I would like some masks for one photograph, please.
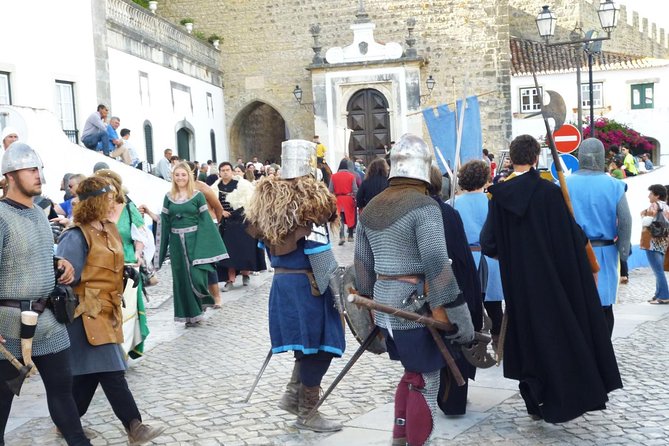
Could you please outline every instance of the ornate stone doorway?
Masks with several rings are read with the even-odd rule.
[[[350,156],[364,158],[366,165],[379,155],[384,155],[386,147],[390,146],[390,122],[388,102],[383,94],[376,89],[368,88],[356,92],[347,103],[348,123],[348,128],[352,130],[348,147]]]
[[[233,120],[230,133],[230,161],[234,162],[237,158],[241,158],[246,162],[250,161],[252,157],[257,156],[260,162],[268,161],[280,163],[281,143],[289,138],[288,132],[285,121],[279,112],[269,104],[259,101],[254,101],[242,109]]]

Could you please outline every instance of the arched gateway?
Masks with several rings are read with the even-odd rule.
[[[230,157],[232,162],[240,157],[245,161],[249,161],[252,157],[257,156],[260,162],[264,162],[267,158],[272,162],[280,163],[281,143],[288,139],[288,132],[285,121],[279,112],[268,104],[260,101],[254,101],[242,109],[233,120],[230,133]]]

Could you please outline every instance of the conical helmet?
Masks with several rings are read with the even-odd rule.
[[[314,175],[316,167],[316,144],[310,141],[297,139],[293,140],[287,140],[282,143],[281,165],[280,176],[284,179],[292,179],[307,175]]]
[[[41,183],[45,185],[45,181],[43,173],[43,163],[36,151],[26,144],[22,142],[16,141],[9,146],[2,157],[1,168],[2,175],[19,170],[31,168],[38,168],[40,175]]]
[[[390,155],[390,162],[391,164],[389,178],[401,177],[421,180],[429,184],[430,182],[430,173],[432,158],[432,154],[426,143],[419,137],[413,134],[406,134],[401,136],[392,149]]]

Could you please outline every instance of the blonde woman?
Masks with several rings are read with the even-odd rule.
[[[224,244],[210,216],[204,195],[195,189],[193,174],[187,163],[181,162],[175,166],[172,175],[172,189],[165,197],[159,223],[158,242],[160,247],[157,266],[161,267],[169,247],[173,280],[174,313],[176,321],[185,322],[186,327],[196,326],[203,318],[203,305],[213,305],[214,301],[208,289],[208,273],[214,271],[214,263],[229,257]]]

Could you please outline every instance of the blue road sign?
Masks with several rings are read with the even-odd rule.
[[[559,156],[562,162],[562,166],[565,176],[568,176],[573,173],[579,169],[579,163],[578,159],[574,156],[569,154],[561,154]],[[558,179],[557,172],[554,161],[550,168],[551,173],[554,179]]]

